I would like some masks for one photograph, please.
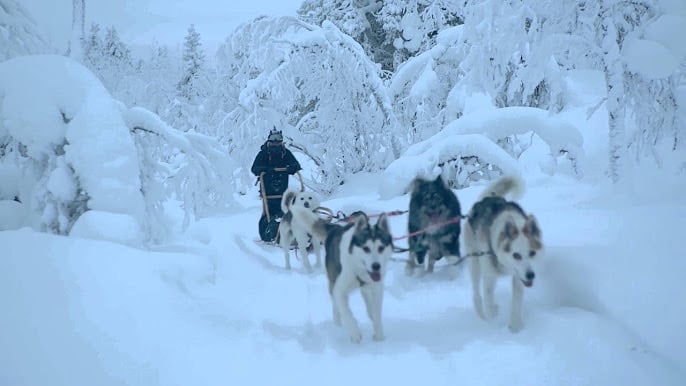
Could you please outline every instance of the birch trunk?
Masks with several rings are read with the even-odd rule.
[[[626,107],[624,81],[624,66],[620,53],[618,41],[618,32],[609,12],[604,15],[601,28],[603,32],[602,42],[603,62],[607,92],[607,100],[606,105],[608,113],[609,157],[609,173],[614,183],[621,179],[623,172],[623,166],[626,146],[625,131]]]

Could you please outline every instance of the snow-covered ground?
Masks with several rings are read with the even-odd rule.
[[[538,216],[547,250],[534,286],[526,291],[524,301],[524,330],[514,335],[507,330],[510,290],[506,279],[501,280],[496,293],[501,314],[491,322],[481,321],[472,309],[469,277],[463,269],[441,263],[436,273],[406,277],[402,261],[392,262],[385,285],[384,320],[386,341],[374,343],[359,294],[353,294],[352,305],[364,335],[361,344],[352,344],[344,330],[333,323],[324,270],[308,275],[297,260],[292,271],[284,271],[282,251],[255,242],[261,205],[255,190],[236,198],[239,207],[233,214],[211,216],[198,222],[163,246],[148,251],[109,241],[80,238],[75,235],[100,237],[93,229],[105,230],[102,239],[127,240],[126,229],[116,229],[101,216],[66,238],[26,229],[0,231],[0,386],[89,385],[364,385],[368,384],[497,385],[686,385],[686,286],[682,285],[686,264],[686,247],[681,243],[686,215],[686,181],[682,174],[659,178],[650,171],[624,175],[622,185],[612,186],[603,177],[607,161],[607,116],[603,107],[587,119],[588,108],[603,99],[596,73],[570,80],[570,107],[559,115],[575,123],[583,135],[582,180],[575,180],[562,163],[551,177],[540,173],[540,155],[551,151],[539,141],[517,161],[528,187],[521,206]],[[357,175],[322,204],[347,213],[360,209],[373,213],[408,208],[408,195],[398,195],[415,172],[407,166],[434,171],[434,163],[412,162],[406,156],[389,186],[389,175]],[[11,116],[34,121],[59,115],[60,110],[34,111],[28,108],[73,105],[74,97],[43,104],[36,97],[25,100],[26,113],[15,110]],[[0,225],[2,229],[19,227],[22,206],[9,198],[0,203]],[[466,213],[483,187],[476,186],[456,191]],[[406,234],[406,215],[390,219],[394,236]],[[1,190],[14,188],[8,172],[0,169]],[[18,133],[64,135],[58,131],[27,132],[27,125],[19,125]],[[100,157],[78,162],[81,167],[102,166]],[[157,0],[140,3],[148,11],[164,4]],[[19,100],[6,94],[4,105],[9,111]],[[168,7],[169,16],[184,13],[187,8]],[[184,27],[173,40],[179,41],[186,28],[185,18],[176,25]],[[169,212],[178,225],[182,223],[183,213]],[[51,7],[41,7],[44,17],[51,17]],[[63,126],[35,125],[37,129]],[[164,24],[156,19],[150,28]]]
[[[256,243],[260,203],[255,192],[239,198],[245,209],[229,216],[208,218],[195,224],[173,243],[151,252],[107,242],[49,235],[25,229],[0,232],[4,252],[0,261],[0,348],[0,385],[212,385],[245,384],[313,385],[373,384],[572,385],[683,385],[686,378],[686,316],[683,274],[686,270],[686,248],[681,243],[686,204],[678,194],[666,194],[659,200],[645,192],[631,193],[558,176],[530,178],[522,206],[538,216],[542,229],[547,252],[535,286],[525,292],[523,332],[511,334],[506,327],[510,293],[507,280],[500,281],[496,294],[501,307],[499,316],[489,323],[479,319],[471,307],[469,278],[464,269],[443,265],[435,273],[405,277],[403,263],[392,261],[387,281],[384,308],[385,342],[374,342],[359,293],[352,294],[352,306],[364,332],[362,344],[352,344],[344,330],[333,323],[323,268],[308,276],[297,259],[291,272],[284,270],[281,250]],[[378,176],[359,176],[323,205],[347,213],[358,208],[374,213],[408,207],[407,195],[381,201],[377,192]],[[455,191],[465,208],[471,207],[481,187]],[[392,232],[398,237],[406,233],[406,216],[391,217]]]

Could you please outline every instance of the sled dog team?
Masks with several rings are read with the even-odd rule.
[[[526,213],[517,203],[506,198],[519,199],[523,190],[523,182],[517,177],[505,176],[491,183],[479,197],[466,217],[462,229],[460,204],[456,196],[439,175],[435,180],[415,179],[411,185],[408,226],[409,236],[409,256],[405,271],[410,276],[416,267],[426,265],[426,271],[433,271],[435,262],[446,256],[460,257],[459,237],[461,229],[470,268],[474,309],[481,319],[490,319],[496,316],[498,308],[493,296],[498,276],[512,277],[512,300],[509,330],[517,333],[523,326],[521,312],[524,287],[531,287],[535,278],[535,262],[540,258],[543,248],[540,229],[534,216]],[[381,214],[373,225],[366,213],[356,212],[343,223],[333,223],[321,218],[316,211],[320,204],[319,199],[312,192],[298,192],[290,190],[283,195],[282,208],[285,214],[279,225],[279,236],[277,240],[284,252],[286,268],[290,269],[289,250],[293,241],[307,249],[301,249],[303,264],[308,272],[313,271],[307,256],[309,252],[315,253],[318,266],[321,260],[321,247],[324,246],[326,270],[335,324],[344,325],[354,343],[360,342],[362,337],[357,321],[351,311],[348,300],[350,293],[359,287],[374,331],[373,340],[384,340],[382,318],[383,284],[387,265],[393,251],[393,241],[386,214]]]

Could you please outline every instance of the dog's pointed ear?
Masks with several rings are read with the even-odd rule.
[[[360,230],[367,227],[368,225],[368,220],[367,216],[361,215],[357,216],[356,217],[355,222],[355,226],[356,230]]]
[[[523,228],[523,233],[528,236],[539,237],[541,236],[541,232],[536,219],[534,215],[529,215],[526,220],[526,222]]]
[[[514,240],[518,236],[519,232],[515,223],[512,219],[508,219],[505,224],[503,231],[503,237],[506,239],[510,240]]]
[[[377,221],[376,226],[382,231],[390,234],[390,230],[388,222],[387,214],[385,212],[383,213],[382,213]]]

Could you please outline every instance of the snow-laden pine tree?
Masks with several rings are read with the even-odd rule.
[[[113,96],[129,105],[137,105],[144,101],[141,94],[147,80],[142,77],[140,73],[141,62],[135,60],[129,48],[121,39],[115,27],[107,27],[103,37],[99,24],[93,24],[83,42],[83,56],[82,63],[96,74]]]
[[[81,60],[84,65],[97,74],[101,71],[105,64],[104,61],[103,48],[104,42],[103,42],[100,30],[100,25],[96,23],[92,23],[87,34],[83,40],[82,56]]]
[[[182,54],[181,76],[176,86],[176,98],[173,102],[171,114],[169,122],[174,126],[185,131],[192,130],[203,132],[210,130],[205,119],[205,105],[210,94],[209,88],[210,84],[205,66],[205,55],[202,47],[200,34],[196,31],[195,26],[191,24],[184,39]]]
[[[140,74],[142,87],[137,90],[139,94],[137,105],[145,108],[153,112],[163,118],[166,122],[171,123],[176,112],[174,107],[178,105],[177,89],[178,81],[181,77],[182,68],[178,65],[182,60],[179,52],[157,42],[154,41],[144,49],[147,55],[141,59]]]
[[[179,96],[191,102],[201,95],[200,84],[203,68],[205,64],[205,56],[202,47],[200,34],[196,31],[195,27],[192,23],[188,29],[183,45],[182,58],[182,76],[178,83],[177,87],[179,92]]]
[[[20,3],[14,0],[0,0],[0,62],[17,56],[35,54],[51,53],[52,50],[30,14]]]
[[[282,129],[289,145],[310,159],[316,170],[304,170],[306,176],[312,173],[310,183],[314,188],[324,191],[331,191],[351,173],[378,170],[399,155],[403,139],[394,134],[397,122],[381,78],[379,66],[370,61],[360,45],[329,22],[325,22],[322,29],[293,18],[268,18],[264,17],[239,27],[220,49],[218,55],[218,67],[226,95],[238,102],[221,126],[232,155],[244,166],[241,176],[247,185],[255,178],[249,174],[249,167],[271,128]]]

